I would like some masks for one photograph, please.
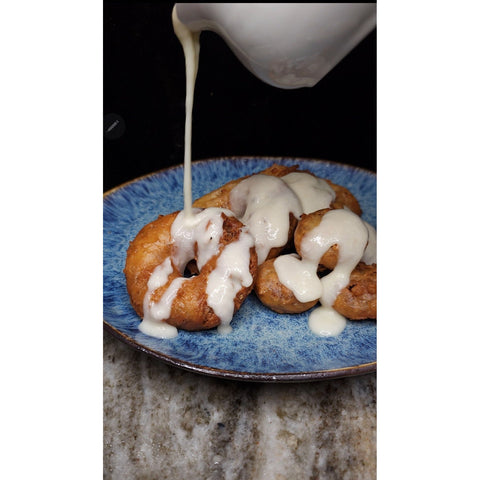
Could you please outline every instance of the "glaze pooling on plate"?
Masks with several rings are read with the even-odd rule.
[[[313,335],[308,326],[309,311],[302,314],[291,315],[272,312],[262,305],[252,293],[231,322],[233,330],[229,335],[220,335],[216,329],[200,332],[180,331],[175,339],[156,339],[143,334],[138,329],[141,320],[130,305],[123,272],[128,245],[142,227],[162,214],[166,214],[183,208],[183,167],[179,166],[157,172],[123,185],[105,194],[104,201],[104,321],[107,329],[131,345],[176,366],[208,375],[246,380],[275,381],[292,381],[339,377],[374,371],[376,367],[376,321],[348,321],[345,329],[339,337],[323,338]],[[274,163],[294,165],[346,187],[357,197],[364,212],[362,218],[376,227],[376,177],[374,173],[346,165],[309,159],[237,157],[196,162],[192,163],[193,198],[198,198],[233,179],[261,171]]]

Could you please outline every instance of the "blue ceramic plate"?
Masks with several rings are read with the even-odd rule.
[[[159,214],[166,214],[183,208],[183,166],[177,166],[140,178],[108,192],[104,197],[104,324],[106,329],[126,343],[167,363],[191,371],[212,376],[251,381],[299,382],[358,375],[376,370],[376,321],[349,321],[345,330],[336,338],[324,338],[314,335],[308,328],[308,313],[293,315],[277,314],[264,307],[252,293],[232,320],[233,333],[221,336],[216,330],[197,332],[180,331],[175,339],[157,339],[142,334],[138,328],[140,320],[130,304],[123,271],[128,244],[143,226],[157,218]],[[374,173],[354,167],[326,161],[292,158],[277,158],[235,157],[194,162],[192,166],[193,199],[215,189],[233,179],[260,171],[274,163],[298,166],[348,188],[357,197],[364,212],[363,218],[376,227],[376,177]]]

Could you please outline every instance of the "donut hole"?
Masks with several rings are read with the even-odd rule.
[[[319,264],[317,268],[317,275],[320,279],[332,272],[332,270],[320,264]]]
[[[187,265],[183,273],[183,277],[186,278],[190,278],[194,276],[199,275],[200,272],[198,268],[197,263],[195,259],[192,259]]]

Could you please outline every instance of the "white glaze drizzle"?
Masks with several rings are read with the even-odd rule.
[[[217,259],[216,268],[209,274],[206,291],[208,298],[207,303],[213,310],[220,319],[221,323],[218,329],[220,333],[229,333],[231,329],[230,323],[233,317],[234,311],[234,299],[242,287],[248,287],[252,284],[253,280],[249,267],[250,261],[250,250],[254,245],[254,241],[252,236],[244,230],[242,231],[238,240],[227,245]]]
[[[313,261],[318,265],[321,258],[331,246],[336,244],[338,248],[338,259],[334,270],[321,279],[324,289],[321,299],[322,304],[332,305],[341,289],[348,285],[351,273],[362,257],[368,240],[368,230],[360,217],[349,210],[343,209],[336,209],[326,213],[319,224],[305,235],[301,242],[299,255],[307,261]]]
[[[312,312],[309,325],[312,330],[319,335],[338,335],[347,323],[341,315],[332,313],[332,306],[340,291],[348,285],[351,273],[364,254],[368,239],[368,229],[362,219],[348,209],[336,209],[326,213],[319,224],[303,237],[300,247],[301,259],[289,259],[284,256],[277,258],[274,265],[279,281],[290,289],[299,301],[311,301],[317,298],[323,305]],[[332,245],[337,245],[339,253],[337,263],[333,271],[318,281],[313,281],[319,261]]]
[[[171,231],[171,235],[173,246],[172,260],[176,268],[183,273],[188,262],[195,257],[195,247],[197,247],[197,264],[199,271],[210,258],[218,253],[219,249],[219,241],[223,232],[223,220],[222,213],[227,216],[233,216],[232,212],[226,209],[212,208],[202,210],[195,207],[192,211],[192,216],[188,219],[185,211],[180,211],[172,224]]]
[[[250,273],[250,248],[254,246],[253,237],[244,229],[240,234],[239,239],[226,246],[217,259],[215,269],[209,274],[206,291],[207,295],[207,303],[221,320],[221,332],[226,333],[233,316],[234,308],[234,299],[239,290],[252,284],[253,278]],[[189,261],[197,254],[197,266],[199,270],[214,256],[219,253],[219,242],[223,233],[223,219],[222,214],[229,216],[234,215],[230,210],[212,207],[205,209],[193,209],[193,217],[187,221],[184,212],[180,212],[172,225],[171,233],[174,245],[174,253],[173,260],[178,269],[182,272]]]
[[[297,299],[304,303],[319,299],[323,291],[323,287],[321,281],[317,275],[317,265],[313,262],[302,261],[297,254],[281,255],[274,260],[274,268],[281,283],[292,291]]]
[[[280,178],[296,193],[302,205],[302,213],[308,214],[321,209],[328,208],[335,199],[336,195],[335,192],[326,180],[314,176],[304,172],[292,172]]]
[[[299,218],[302,213],[302,206],[296,194],[279,178],[267,175],[259,174],[247,178],[234,187],[229,195],[230,207],[234,213],[248,228],[255,240],[255,246],[258,257],[258,265],[263,264],[269,252],[272,248],[284,246],[287,242],[290,225],[290,213]]]
[[[169,257],[164,262],[156,267],[150,276],[147,285],[147,291],[144,297],[143,305],[144,317],[138,329],[144,334],[158,338],[174,338],[178,333],[177,327],[167,324],[164,320],[170,316],[171,302],[171,296],[167,299],[166,295],[162,296],[159,302],[153,303],[151,299],[153,292],[166,284],[171,273],[173,273],[173,266]]]
[[[347,324],[346,318],[331,307],[322,305],[322,306],[313,310],[309,316],[308,322],[310,330],[319,336],[326,337],[338,336],[345,328]]]
[[[175,6],[172,12],[172,20],[174,31],[180,42],[184,51],[186,72],[185,129],[184,154],[184,209],[188,220],[193,216],[192,208],[192,185],[191,162],[192,124],[193,105],[195,82],[198,69],[200,45],[199,40],[200,32],[193,32],[179,21]]]
[[[140,326],[141,332],[160,338],[171,338],[177,334],[177,329],[164,322],[169,318],[172,304],[182,284],[195,278],[176,277],[171,283],[158,301],[152,303],[151,298],[154,291],[167,284],[170,275],[175,269],[182,274],[188,262],[196,256],[199,270],[213,257],[221,253],[217,258],[215,267],[208,277],[206,292],[208,304],[221,321],[219,329],[220,333],[228,333],[231,329],[230,324],[234,311],[234,299],[241,288],[251,286],[253,279],[250,270],[250,250],[254,245],[254,239],[246,229],[241,230],[238,240],[226,245],[220,253],[220,242],[223,232],[223,215],[234,216],[231,211],[214,207],[205,209],[192,209],[192,216],[187,218],[185,211],[180,211],[172,224],[170,233],[172,241],[172,256],[167,258],[162,264],[156,267],[149,279],[147,292],[144,298],[144,318]]]

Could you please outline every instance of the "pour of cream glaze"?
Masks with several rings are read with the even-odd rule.
[[[193,31],[211,30],[221,36],[243,65],[261,80],[276,87],[287,89],[313,86],[331,70],[343,58],[374,28],[376,21],[376,3],[271,3],[177,3],[175,7],[181,21]]]
[[[192,218],[192,185],[191,162],[192,125],[193,103],[196,77],[198,69],[200,45],[199,40],[200,33],[192,31],[179,21],[175,6],[172,13],[172,20],[174,31],[178,38],[183,48],[185,59],[186,78],[185,123],[184,158],[184,208],[187,220]]]

